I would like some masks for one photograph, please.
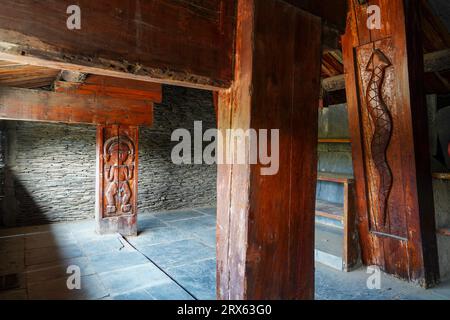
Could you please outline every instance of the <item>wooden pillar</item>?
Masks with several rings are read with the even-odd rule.
[[[347,31],[343,39],[343,46],[350,128],[352,137],[354,172],[355,170],[359,230],[364,264],[377,265],[390,274],[419,283],[423,286],[431,286],[437,282],[439,277],[436,243],[434,210],[430,166],[430,154],[428,138],[427,116],[423,86],[423,52],[421,39],[419,1],[405,0],[371,0],[362,6],[357,0],[349,0],[349,13]],[[372,4],[380,7],[381,29],[369,29],[367,22],[369,18],[368,9]]]
[[[321,19],[279,0],[238,0],[235,80],[232,89],[219,93],[219,129],[224,137],[227,129],[279,129],[279,172],[274,175],[261,175],[262,164],[221,164],[218,168],[218,277],[217,294],[219,299],[312,299],[314,295],[314,216],[317,164],[318,105],[319,101],[321,49]],[[236,146],[228,136],[219,149],[226,151],[235,150]],[[269,145],[269,150],[275,150],[274,145]]]
[[[101,234],[113,233],[117,232],[126,236],[133,236],[137,235],[137,210],[138,164],[138,127],[128,126],[110,125],[112,126],[97,126],[97,166],[96,189],[96,210],[97,232]]]

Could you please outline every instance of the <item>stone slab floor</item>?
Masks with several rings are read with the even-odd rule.
[[[94,233],[94,221],[88,221],[0,230],[0,299],[87,299],[140,300],[195,299],[206,300],[215,299],[215,208],[148,214],[141,214],[139,218],[139,237],[123,239],[120,235],[99,236]],[[450,281],[444,282],[437,288],[430,290],[425,290],[382,274],[380,290],[369,290],[366,285],[369,275],[362,269],[347,274],[316,264],[316,299],[359,299],[450,299]],[[80,271],[81,289],[68,290],[67,282],[73,283],[73,270]]]

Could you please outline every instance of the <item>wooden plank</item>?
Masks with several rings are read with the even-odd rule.
[[[216,119],[216,123],[218,123],[219,112],[218,107],[219,109],[219,92],[215,91],[213,93],[213,103],[215,111]]]
[[[431,9],[428,0],[420,0],[420,4],[422,13],[422,21],[423,38],[424,48],[425,52],[433,52],[437,50],[441,50],[446,49],[450,47],[450,34],[447,28],[438,16]],[[441,12],[441,19],[443,16]]]
[[[117,124],[143,126],[151,126],[153,118],[153,104],[145,101],[119,99],[113,98],[61,93],[56,93],[47,91],[15,88],[0,87],[0,119],[11,120],[66,123],[73,124]]]
[[[319,143],[324,143],[341,144],[347,144],[351,143],[351,139],[342,138],[342,139],[324,138],[318,140]]]
[[[235,1],[221,0],[194,0],[188,1],[166,0],[129,1],[115,0],[81,0],[76,3],[81,8],[81,30],[70,30],[66,27],[67,9],[74,2],[69,0],[30,1],[26,0],[4,0],[0,12],[0,59],[67,70],[175,84],[182,84],[207,88],[221,88],[229,86],[232,79],[235,9]]]
[[[424,58],[425,72],[438,72],[445,71],[450,69],[450,49],[444,49],[446,50],[442,50],[429,53],[425,54]]]
[[[351,183],[354,181],[354,177],[352,175],[336,173],[324,172],[318,172],[318,175],[317,180],[319,181],[323,181],[339,183]]]
[[[96,189],[96,231],[100,234],[120,233],[124,236],[137,236],[137,211],[138,179],[138,127],[132,126],[125,126],[114,125],[110,126],[97,126],[97,160]]]
[[[266,1],[238,0],[238,26],[236,46],[236,80],[231,90],[221,92],[219,99],[219,127],[223,134],[226,129],[280,129],[280,143],[280,167],[277,175],[261,176],[262,164],[252,165],[247,164],[219,165],[218,178],[218,245],[218,299],[312,299],[314,294],[314,216],[317,162],[318,105],[320,84],[321,34],[322,27],[320,19],[286,4],[282,1],[270,0]],[[273,51],[274,42],[285,44]],[[223,146],[229,149],[233,147],[228,139]]]
[[[356,1],[352,1],[347,32],[343,39],[343,43],[350,130],[352,137],[353,160],[355,173],[360,242],[362,247],[363,262],[368,265],[377,265],[387,272],[427,287],[436,284],[439,278],[432,187],[431,180],[427,120],[423,87],[423,74],[424,67],[418,3],[414,1],[390,0],[372,1],[380,6],[384,19],[383,30],[374,32],[363,30],[360,23],[367,18],[367,14]]]
[[[344,217],[342,216],[333,214],[318,210],[315,211],[316,216],[324,217],[330,219],[338,221],[343,222]]]
[[[357,218],[355,200],[354,183],[345,183],[344,186],[344,213],[343,217],[344,231],[343,263],[343,268],[347,273],[357,266],[360,254],[359,253],[359,249],[357,225]]]
[[[125,79],[94,75],[90,75],[85,81],[81,83],[62,81],[55,81],[55,92],[62,92],[85,95],[95,95],[120,99],[142,100],[150,102],[161,103],[162,101],[162,88],[161,84]]]
[[[25,65],[21,65],[4,62],[5,63],[0,64],[0,86],[8,86],[26,88],[37,88],[45,86],[51,86],[59,74],[59,70],[45,68]]]
[[[443,180],[450,180],[450,173],[433,173],[433,177],[434,179]]]

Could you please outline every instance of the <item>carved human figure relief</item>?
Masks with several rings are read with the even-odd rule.
[[[104,176],[107,183],[105,190],[106,205],[105,212],[106,216],[116,215],[121,213],[128,214],[132,214],[132,205],[130,202],[132,195],[132,191],[130,187],[131,180],[133,179],[135,149],[133,143],[127,136],[116,136],[107,140],[104,145],[104,157],[105,161],[104,172]]]
[[[382,91],[385,78],[386,70],[392,64],[381,50],[375,48],[365,70],[371,73],[369,81],[366,90],[366,103],[369,114],[374,127],[373,135],[371,138],[371,152],[372,160],[379,176],[378,197],[377,224],[384,227],[386,225],[389,197],[392,189],[393,181],[392,172],[387,159],[387,150],[391,140],[393,129],[393,123],[391,114],[388,107],[384,101]]]

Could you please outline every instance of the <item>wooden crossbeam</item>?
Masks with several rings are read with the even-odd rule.
[[[91,75],[83,82],[78,82],[56,81],[54,85],[55,89],[55,92],[62,92],[86,95],[99,95],[112,98],[136,100],[142,100],[150,102],[161,103],[162,99],[162,88],[161,84],[134,80],[103,76]]]
[[[450,69],[450,49],[448,49],[426,54],[424,56],[424,71],[427,73],[442,72]],[[328,92],[332,92],[341,90],[345,89],[345,75],[339,75],[337,76],[331,77],[323,79],[322,83],[323,89]]]
[[[10,120],[33,121],[75,124],[109,125],[114,124],[141,126],[148,126],[152,125],[153,115],[153,103],[140,100],[121,99],[101,96],[75,94],[16,88],[0,87],[0,119]]]
[[[213,0],[194,0],[188,1],[166,0],[127,1],[119,0],[80,0],[75,2],[81,8],[81,30],[69,30],[66,25],[68,17],[67,8],[75,3],[70,0],[31,1],[27,0],[5,0],[1,2],[0,19],[0,59],[60,69],[149,81],[188,85],[209,88],[221,88],[230,86],[233,72],[234,26],[235,1]]]

